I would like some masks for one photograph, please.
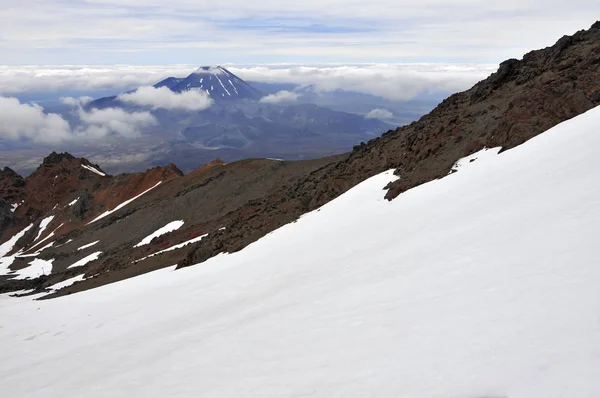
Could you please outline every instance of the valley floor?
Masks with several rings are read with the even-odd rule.
[[[596,153],[600,143],[600,107],[552,129],[514,149],[495,155],[491,150],[472,157],[449,176],[405,192],[392,202],[385,201],[383,187],[395,178],[390,171],[371,178],[325,206],[272,233],[236,254],[222,254],[200,265],[175,272],[170,268],[67,297],[44,301],[0,297],[0,382],[3,395],[11,397],[327,397],[418,397],[597,398],[600,394],[600,265],[600,245],[600,161]]]

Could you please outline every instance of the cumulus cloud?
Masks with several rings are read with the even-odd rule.
[[[141,129],[158,124],[156,119],[150,112],[127,112],[119,108],[96,109],[86,112],[80,107],[78,112],[80,120],[84,123],[85,127],[81,130],[76,131],[78,135],[82,135],[88,138],[101,138],[109,135],[112,133],[128,138],[134,138],[141,135]]]
[[[301,95],[299,93],[285,90],[283,90],[276,93],[267,95],[260,99],[260,103],[276,104],[281,103],[294,102],[298,100]]]
[[[78,98],[70,97],[60,97],[60,100],[63,104],[71,106],[75,106],[84,105],[92,101],[94,99],[91,97],[87,96],[83,96]]]
[[[209,108],[213,103],[212,99],[202,90],[194,89],[180,93],[176,93],[172,91],[167,87],[156,88],[152,86],[144,86],[131,93],[122,94],[118,96],[119,100],[137,105],[150,107],[154,109],[160,108],[167,109],[178,109],[192,111],[199,111]]]
[[[93,110],[89,112],[84,111],[79,100],[69,99],[65,101],[78,107],[77,114],[81,123],[74,128],[61,115],[50,113],[45,113],[43,108],[36,104],[21,103],[18,99],[9,97],[0,97],[0,139],[48,144],[58,143],[66,141],[80,141],[93,140],[113,135],[131,138],[139,136],[143,128],[157,124],[153,115],[148,112],[126,112],[121,109],[111,108],[99,110]]]
[[[45,114],[43,108],[35,104],[23,104],[15,98],[0,97],[0,138],[11,140],[29,140],[41,143],[50,143],[68,139],[72,133],[69,123],[57,114]]]
[[[372,110],[364,116],[366,117],[364,118],[371,119],[379,119],[384,120],[392,118],[394,116],[393,113],[385,109],[377,108]]]

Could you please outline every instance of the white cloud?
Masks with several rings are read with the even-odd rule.
[[[122,101],[142,106],[147,106],[154,109],[158,108],[169,109],[180,109],[192,111],[199,111],[209,108],[213,103],[212,99],[203,91],[195,89],[190,90],[180,93],[176,93],[165,87],[156,88],[151,86],[144,86],[131,93],[118,95],[118,99]]]
[[[375,119],[386,120],[391,118],[394,116],[393,113],[385,109],[377,108],[372,110],[364,116],[366,117],[364,118],[371,119]]]
[[[141,135],[141,129],[156,124],[156,120],[153,115],[148,112],[126,112],[121,109],[111,108],[99,110],[95,109],[90,112],[84,111],[74,99],[66,99],[65,102],[76,104],[78,108],[78,114],[81,124],[74,128],[60,115],[51,113],[46,114],[40,105],[21,103],[18,99],[9,97],[0,97],[0,139],[15,141],[24,141],[42,144],[50,144],[68,141],[79,141],[94,140],[112,135],[116,135],[128,138],[133,138]]]
[[[268,95],[260,99],[260,103],[276,104],[281,103],[294,102],[298,100],[301,95],[299,93],[285,90],[283,90],[276,93]]]
[[[0,65],[0,94],[10,94],[36,92],[68,91],[73,92],[86,92],[105,90],[112,90],[116,92],[136,88],[140,86],[151,85],[169,76],[186,76],[198,66],[187,65],[157,66],[129,66],[125,65],[103,66],[77,65],[51,66],[14,66]]]
[[[35,104],[23,104],[15,98],[0,97],[0,139],[17,140],[24,140],[42,143],[50,143],[68,139],[71,135],[71,130],[68,122],[57,114],[45,114],[42,107]]]
[[[94,100],[92,99],[94,98],[87,96],[83,96],[78,98],[70,97],[60,97],[60,100],[63,104],[71,106],[75,106],[84,105]]]
[[[149,112],[127,112],[119,108],[96,109],[86,112],[80,107],[78,112],[80,120],[84,123],[84,128],[77,131],[77,134],[90,138],[99,138],[107,136],[113,133],[128,138],[134,138],[141,135],[141,129],[156,125],[158,120]]]
[[[435,92],[448,93],[466,89],[496,70],[498,66],[489,64],[367,64],[311,66],[291,65],[236,66],[225,65],[228,69],[242,78],[249,81],[284,83],[293,83],[305,86],[313,85],[317,90],[328,91],[339,89],[367,93],[391,99],[404,100],[412,98],[421,93]],[[138,87],[151,85],[169,76],[178,77],[185,77],[196,68],[192,66],[42,66],[18,67],[0,66],[0,92],[24,93],[37,91],[84,90],[112,90],[119,92]],[[148,93],[162,94],[167,98],[172,97],[166,88],[161,92],[151,88]],[[160,101],[169,104],[168,100],[150,97],[144,100],[148,102]],[[71,98],[72,103],[80,102]]]
[[[264,66],[242,68],[234,67],[227,68],[244,79],[252,81],[283,83],[294,83],[307,86],[312,85],[317,91],[327,91],[342,90],[362,92],[394,100],[409,100],[420,94],[433,92],[444,93],[451,93],[469,88],[478,81],[488,76],[497,69],[495,65],[459,64],[374,64],[372,65],[359,65],[314,67],[300,66],[275,68]]]

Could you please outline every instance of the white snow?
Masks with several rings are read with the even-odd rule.
[[[38,234],[34,240],[34,242],[38,240],[48,226],[54,218],[56,216],[52,215],[45,218],[40,222]]]
[[[483,161],[493,160],[498,154],[502,148],[500,146],[495,148],[485,148],[477,152],[466,157],[460,159],[453,165],[451,173],[456,171],[463,170],[467,167],[473,165],[476,161],[478,167]]]
[[[67,268],[69,269],[83,266],[89,263],[90,262],[97,260],[102,253],[103,252],[99,251],[93,253],[74,263],[68,267]]]
[[[117,211],[126,206],[138,198],[142,196],[162,183],[162,181],[161,181],[157,183],[157,184],[132,198],[123,202],[113,209],[105,212],[100,215],[85,225],[88,225],[97,221]]]
[[[157,237],[179,229],[185,222],[181,220],[176,220],[178,221],[173,221],[144,238],[144,239],[133,247],[139,247],[150,243],[153,239]]]
[[[14,246],[19,239],[25,235],[33,226],[33,224],[31,224],[25,228],[10,239],[0,245],[0,258],[4,257],[7,254],[13,250]]]
[[[86,249],[95,245],[100,242],[99,241],[99,240],[92,242],[88,244],[82,246],[77,249],[79,251]]]
[[[11,206],[11,212],[13,212],[14,213],[18,207],[19,207],[20,203],[13,203]]]
[[[79,197],[77,198],[68,204],[68,206],[72,206],[77,203],[77,202],[80,198]]]
[[[55,259],[47,260],[39,259],[35,259],[30,262],[30,266],[13,272],[17,275],[14,279],[20,280],[25,279],[34,279],[39,277],[43,275],[49,275],[52,271],[52,264]]]
[[[93,172],[94,173],[101,176],[106,176],[106,174],[91,166],[85,165],[82,164],[81,166],[86,169]]]
[[[48,240],[54,236],[56,231],[64,225],[64,223],[61,223],[60,225],[44,238],[39,241],[29,248],[28,251],[40,245],[44,242]]]
[[[237,89],[230,79],[229,78],[228,80],[230,84],[233,88],[235,91],[238,96],[239,94]]]
[[[222,87],[226,92],[229,95],[227,96],[231,96],[231,94],[226,88],[218,76],[216,74],[217,79]]]
[[[16,257],[16,255],[11,255],[13,256],[0,257],[0,275],[6,275],[10,273],[9,267],[12,265]]]
[[[276,397],[523,398],[600,397],[600,268],[597,263],[600,256],[600,161],[598,157],[600,109],[594,109],[524,144],[457,173],[407,191],[391,202],[384,200],[382,187],[395,177],[389,172],[373,177],[328,204],[233,254],[216,256],[203,264],[177,271],[163,270],[74,295],[40,302],[0,300],[0,319],[8,319],[0,330],[2,394],[12,397],[220,397]]]
[[[77,282],[81,281],[85,279],[84,274],[81,274],[53,285],[48,288],[55,291],[62,289],[62,288],[70,286]]]
[[[209,234],[205,234],[189,240],[172,246],[154,253],[135,261],[136,263],[144,260],[151,257],[167,252],[179,249],[184,247],[190,244],[196,243],[200,241]]]
[[[27,254],[28,255],[22,254],[18,255],[17,257],[21,258],[32,257],[36,257],[44,250],[53,246],[55,242],[53,241],[38,249],[35,253]]]

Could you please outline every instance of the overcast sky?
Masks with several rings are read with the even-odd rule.
[[[130,65],[203,64],[256,64],[289,62],[298,64],[367,62],[371,63],[430,62],[497,63],[509,57],[519,57],[530,49],[551,45],[561,36],[590,26],[598,16],[598,0],[417,0],[310,0],[292,1],[270,0],[168,0],[0,0],[0,65],[126,64]]]

